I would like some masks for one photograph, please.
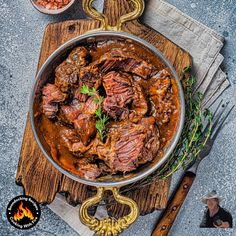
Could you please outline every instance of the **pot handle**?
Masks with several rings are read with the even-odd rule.
[[[106,30],[121,31],[121,28],[124,23],[128,21],[130,21],[136,19],[141,16],[144,10],[145,4],[144,5],[144,0],[129,0],[134,3],[134,11],[124,15],[120,17],[120,18],[118,21],[116,26],[110,26],[108,23],[108,19],[106,15],[97,11],[92,5],[92,4],[94,0],[83,0],[82,2],[85,13],[94,19],[95,19],[101,22],[101,27],[98,29],[96,30]]]
[[[121,195],[120,196],[119,189],[115,187],[98,187],[97,190],[97,194],[93,197],[88,199],[84,202],[82,204],[80,208],[79,214],[81,222],[86,225],[97,234],[100,236],[115,236],[119,235],[122,231],[130,226],[137,218],[139,214],[138,206],[137,206],[136,202],[131,199]],[[108,190],[112,191],[114,197],[116,201],[122,204],[128,205],[130,208],[130,213],[127,215],[123,217],[116,220],[116,219],[109,217],[101,220],[94,217],[91,217],[88,213],[88,208],[100,202],[101,201],[105,191],[106,191]]]

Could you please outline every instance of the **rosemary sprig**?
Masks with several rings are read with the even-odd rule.
[[[102,141],[103,141],[106,136],[105,129],[105,127],[109,119],[109,117],[105,114],[103,114],[101,106],[103,101],[104,101],[104,97],[99,95],[98,91],[94,88],[91,88],[86,85],[82,85],[81,90],[80,88],[80,93],[85,94],[92,97],[93,96],[94,98],[94,102],[99,105],[99,106],[95,112],[95,115],[97,119],[96,122],[96,128],[98,131],[100,137]]]

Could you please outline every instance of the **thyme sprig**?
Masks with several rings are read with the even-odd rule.
[[[91,88],[86,85],[82,85],[81,90],[80,88],[80,93],[85,94],[86,94],[89,96],[94,97],[94,101],[97,105],[98,103],[98,107],[95,112],[96,120],[96,129],[97,129],[101,140],[103,141],[106,136],[105,129],[105,127],[109,119],[109,117],[105,114],[102,111],[102,110],[101,106],[104,100],[104,97],[99,95],[98,91],[94,88]]]
[[[109,118],[107,115],[102,113],[102,109],[100,108],[98,108],[95,113],[95,114],[98,119],[96,122],[96,127],[99,133],[101,140],[103,141],[106,136],[105,129],[106,123],[108,122]]]
[[[95,88],[91,88],[84,84],[84,86],[83,84],[80,90],[80,93],[85,94],[87,94],[89,96],[98,96],[98,93]]]

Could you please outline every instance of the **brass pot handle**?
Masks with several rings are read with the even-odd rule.
[[[97,194],[93,197],[86,200],[81,206],[79,213],[80,218],[82,223],[86,225],[97,234],[100,236],[115,236],[119,235],[122,231],[130,226],[137,218],[139,214],[138,207],[135,201],[119,194],[119,189],[115,187],[98,187],[97,190]],[[102,199],[104,192],[106,191],[108,190],[112,191],[113,194],[116,201],[122,204],[128,205],[130,208],[130,213],[127,215],[123,217],[116,220],[117,219],[111,218],[111,217],[100,220],[94,217],[91,217],[88,213],[88,208],[100,202]]]
[[[120,18],[118,21],[116,26],[110,26],[108,23],[108,19],[106,15],[97,11],[92,5],[92,4],[94,0],[83,0],[83,8],[86,14],[93,18],[94,19],[99,20],[101,23],[101,27],[97,30],[108,30],[121,31],[122,26],[125,22],[130,21],[136,19],[141,16],[144,10],[145,4],[144,5],[144,0],[129,0],[132,1],[134,4],[134,11],[126,14],[120,17]]]

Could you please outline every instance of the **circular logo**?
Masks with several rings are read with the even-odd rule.
[[[7,213],[6,211],[8,221],[15,227],[19,229],[27,229],[31,228],[36,225],[39,220],[41,212],[40,209],[39,205],[36,200],[29,196],[25,195],[21,195],[12,199],[9,203],[7,207]]]

